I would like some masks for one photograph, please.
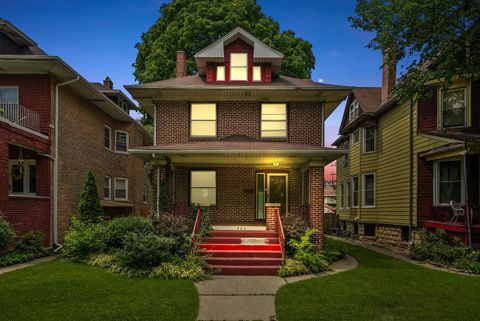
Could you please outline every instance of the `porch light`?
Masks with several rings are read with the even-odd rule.
[[[272,165],[274,169],[278,169],[280,165],[278,162],[274,162],[273,164],[272,162]]]

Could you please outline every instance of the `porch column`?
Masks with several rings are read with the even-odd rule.
[[[155,195],[155,204],[153,207],[157,214],[159,213],[160,203],[160,189],[159,187],[161,182],[165,181],[166,177],[166,160],[155,160],[151,162],[153,163],[153,165],[152,182],[153,180],[152,189],[153,195]]]
[[[280,210],[281,206],[281,204],[277,203],[268,203],[264,205],[266,206],[265,207],[266,217],[265,215],[266,221],[266,225],[267,231],[276,231],[276,220],[275,216],[276,210]]]
[[[324,232],[323,228],[324,206],[324,169],[323,165],[310,164],[309,169],[309,190],[310,200],[309,211],[308,215],[310,227],[313,229],[317,229],[319,232],[314,235],[314,240],[319,250],[324,248]]]

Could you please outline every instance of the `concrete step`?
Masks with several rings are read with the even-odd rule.
[[[277,258],[267,257],[210,257],[205,260],[211,265],[220,266],[277,266],[277,267],[282,265],[283,260],[281,257]]]
[[[272,237],[278,237],[278,233],[271,231],[241,231],[217,230],[213,230],[208,234],[212,237],[266,237],[264,238]]]
[[[233,257],[238,257],[253,258],[257,257],[262,258],[282,258],[282,252],[279,250],[265,250],[259,251],[237,250],[209,250],[201,249],[198,253],[201,255],[209,257],[218,257],[222,258]]]
[[[266,231],[266,225],[262,225],[258,224],[260,225],[212,225],[212,229],[215,230],[220,230],[239,231]]]
[[[280,244],[234,244],[202,243],[199,247],[208,250],[219,250],[230,251],[234,250],[255,251],[281,251],[281,247]]]
[[[224,237],[216,236],[214,237],[203,237],[201,241],[203,242],[201,243],[215,243],[222,244],[220,243],[233,244],[279,244],[279,239],[274,237],[269,238],[253,237]]]
[[[217,274],[224,275],[270,275],[272,276],[277,275],[278,269],[279,271],[280,266],[271,265],[261,266],[239,266],[217,265],[213,265],[209,267],[217,272]]]

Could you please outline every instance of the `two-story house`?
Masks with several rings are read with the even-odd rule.
[[[340,137],[334,144],[348,151],[348,155],[337,162],[338,201],[337,212],[343,222],[344,228],[353,234],[387,244],[398,245],[413,239],[411,233],[420,227],[430,229],[440,228],[446,230],[450,235],[459,237],[467,243],[479,243],[480,229],[478,213],[479,197],[479,185],[480,99],[480,80],[455,80],[447,89],[434,82],[430,83],[431,95],[427,98],[398,102],[390,92],[395,83],[395,66],[385,66],[383,72],[382,88],[355,88],[349,96],[340,130]],[[452,201],[458,203],[461,208],[455,210],[452,206]]]
[[[64,233],[68,229],[72,215],[78,213],[78,205],[86,173],[91,169],[96,175],[105,214],[110,216],[131,214],[144,215],[149,211],[149,180],[144,175],[144,165],[142,161],[129,155],[127,151],[132,146],[141,146],[151,142],[151,136],[134,120],[129,115],[129,111],[137,107],[119,91],[114,89],[110,79],[106,79],[104,85],[89,83],[59,57],[46,55],[34,41],[6,20],[0,21],[0,212],[13,226],[19,234],[34,230],[43,232],[48,245],[61,243]]]
[[[194,55],[199,74],[185,76],[185,52],[177,52],[176,78],[125,87],[154,119],[154,145],[129,150],[132,154],[155,163],[158,182],[165,181],[168,187],[173,212],[184,216],[195,203],[207,208],[207,213],[214,225],[251,229],[253,225],[260,227],[268,225],[268,207],[279,206],[282,216],[303,214],[313,228],[319,229],[318,245],[323,245],[323,166],[343,155],[342,151],[324,147],[324,121],[347,95],[351,88],[320,83],[281,75],[283,54],[271,48],[241,28],[237,28]]]

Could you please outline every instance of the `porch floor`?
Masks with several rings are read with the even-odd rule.
[[[451,222],[453,223],[441,221],[429,220],[424,223],[425,227],[428,228],[436,228],[459,233],[467,233],[467,226],[462,222]],[[479,224],[475,224],[471,226],[472,232],[473,233],[480,233],[480,226]]]

